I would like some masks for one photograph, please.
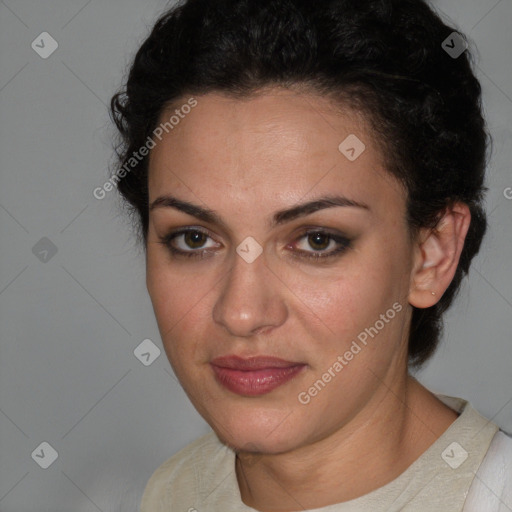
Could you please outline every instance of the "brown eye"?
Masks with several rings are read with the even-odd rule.
[[[200,248],[205,244],[208,237],[204,233],[197,231],[190,231],[184,234],[184,241],[187,246],[192,249],[196,249]]]
[[[314,233],[308,235],[308,242],[311,248],[315,250],[322,250],[326,249],[329,245],[331,238],[327,235],[323,233]]]
[[[339,256],[351,247],[351,241],[341,234],[328,232],[321,230],[315,230],[306,232],[292,243],[288,248],[292,249],[298,257],[309,258],[316,258],[316,259]]]
[[[166,247],[175,257],[183,256],[205,258],[207,254],[211,255],[213,251],[221,247],[221,244],[217,243],[209,234],[198,229],[192,229],[183,229],[169,233],[160,238],[160,243]]]

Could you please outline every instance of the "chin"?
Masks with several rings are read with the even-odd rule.
[[[255,407],[253,411],[243,414],[234,412],[234,416],[224,415],[225,418],[231,418],[220,424],[208,422],[223,443],[238,451],[259,452],[273,454],[282,453],[295,448],[301,441],[301,434],[294,429],[294,424],[287,421],[287,415],[278,414],[280,418],[276,418],[275,412],[271,415],[266,416],[263,412],[259,411]],[[287,413],[291,419],[293,414]],[[298,423],[294,422],[296,427]]]

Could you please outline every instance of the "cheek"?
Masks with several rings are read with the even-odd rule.
[[[354,379],[354,372],[364,366],[375,367],[385,363],[397,353],[398,345],[402,342],[401,335],[405,319],[404,314],[405,308],[403,285],[407,280],[396,259],[382,252],[383,257],[375,257],[376,250],[357,254],[356,256],[339,267],[335,274],[328,276],[296,276],[292,289],[293,295],[299,299],[294,302],[296,310],[294,316],[309,342],[307,353],[311,361],[315,362],[313,369],[315,373],[326,371],[337,359],[337,355],[343,355],[352,348],[357,354],[349,354],[351,371],[343,371]]]
[[[401,359],[403,351],[401,334],[405,319],[405,307],[398,299],[400,294],[389,275],[383,279],[384,274],[367,272],[361,275],[347,275],[325,285],[321,291],[309,296],[303,291],[303,297],[314,314],[304,315],[298,320],[303,323],[300,328],[307,345],[307,355],[311,371],[300,390],[302,399],[310,399],[313,409],[304,409],[304,413],[315,410],[311,417],[331,417],[335,423],[339,418],[332,413],[332,403],[343,400],[343,406],[338,410],[341,415],[365,403],[383,381],[390,366]]]
[[[212,294],[215,289],[215,278],[204,273],[187,272],[179,271],[179,266],[173,267],[162,258],[156,255],[150,256],[148,252],[147,271],[147,286],[162,340],[166,352],[174,366],[179,358],[188,357],[195,351],[199,337],[194,335],[200,330],[211,307]]]
[[[215,282],[215,276],[210,272],[204,272],[199,266],[195,271],[191,264],[184,261],[179,263],[171,261],[166,251],[159,247],[151,247],[147,252],[146,275],[147,287],[158,321],[169,329],[186,317],[188,312],[193,313],[194,305],[199,304],[203,297],[207,296],[208,292],[214,288]]]
[[[400,299],[401,293],[398,276],[394,267],[389,261],[367,262],[360,260],[356,262],[342,266],[329,276],[296,276],[290,287],[294,294],[310,313],[308,317],[316,317],[326,330],[339,334],[352,333],[356,330],[366,328],[369,322],[373,323],[396,301]]]

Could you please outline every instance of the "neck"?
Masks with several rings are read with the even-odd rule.
[[[406,375],[402,382],[381,386],[370,402],[347,423],[336,431],[318,441],[281,454],[260,454],[255,464],[254,454],[238,454],[236,462],[236,473],[243,503],[263,512],[283,512],[321,507],[354,499],[370,492],[394,480],[427,449],[448,427],[457,418],[457,414],[442,403],[411,376]]]

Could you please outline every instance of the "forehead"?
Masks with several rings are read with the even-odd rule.
[[[395,199],[403,200],[403,190],[385,169],[382,157],[364,116],[346,107],[336,105],[329,99],[310,94],[278,89],[274,89],[248,98],[236,99],[215,93],[195,97],[197,104],[173,129],[166,133],[151,151],[149,169],[149,186],[150,202],[160,193],[182,192],[189,200],[200,198],[211,200],[214,194],[236,201],[261,201],[263,195],[267,204],[273,199],[276,206],[296,201],[305,196],[335,191],[367,203],[370,195],[375,200],[389,201],[394,194]],[[160,121],[164,122],[180,107],[179,102],[162,114]]]

